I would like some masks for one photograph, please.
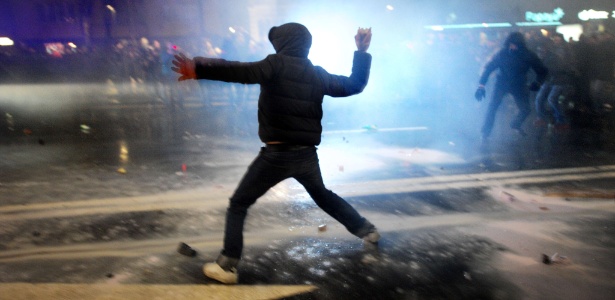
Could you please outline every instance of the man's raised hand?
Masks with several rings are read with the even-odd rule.
[[[355,36],[355,40],[358,51],[367,51],[370,45],[372,36],[371,27],[369,28],[358,28],[357,33]]]

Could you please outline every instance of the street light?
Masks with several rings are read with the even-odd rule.
[[[12,46],[14,45],[14,41],[7,37],[0,37],[0,46]]]

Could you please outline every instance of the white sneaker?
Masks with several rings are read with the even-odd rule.
[[[225,284],[236,284],[238,280],[237,272],[235,268],[232,268],[228,271],[224,270],[221,266],[214,262],[215,263],[206,263],[203,267],[203,271],[206,276],[210,278]]]

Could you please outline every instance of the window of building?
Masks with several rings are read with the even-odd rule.
[[[73,23],[77,21],[79,16],[78,6],[75,1],[69,0],[58,0],[54,1],[48,1],[44,3],[39,3],[37,6],[37,12],[40,20],[46,23]]]

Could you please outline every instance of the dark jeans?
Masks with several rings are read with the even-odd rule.
[[[517,116],[510,122],[510,127],[516,129],[520,129],[522,124],[531,112],[531,108],[529,100],[529,92],[524,88],[516,88],[510,89],[499,87],[496,84],[496,87],[487,111],[486,117],[482,129],[482,134],[484,138],[489,137],[493,128],[496,114],[498,109],[502,102],[506,94],[511,94],[519,110]]]
[[[260,197],[279,182],[292,177],[302,184],[317,205],[336,220],[343,224],[349,232],[359,237],[364,237],[375,227],[364,218],[349,204],[343,199],[331,191],[325,188],[320,170],[316,147],[308,147],[300,150],[278,151],[264,146],[249,167],[230,200],[230,204],[227,210],[224,243],[224,247],[221,254],[228,257],[237,259],[241,257],[243,246],[243,228],[248,209]]]
[[[548,83],[544,83],[536,95],[536,115],[540,118],[546,121],[547,117],[547,113],[545,105],[545,102],[549,103],[549,106],[553,112],[553,116],[556,124],[560,124],[564,123],[564,115],[559,107],[559,98],[564,92],[566,87],[563,85]]]

